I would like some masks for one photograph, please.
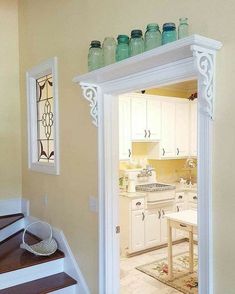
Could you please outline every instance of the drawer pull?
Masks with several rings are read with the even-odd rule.
[[[193,199],[196,200],[199,198],[196,196],[194,196]]]
[[[141,204],[141,202],[137,202],[136,205],[136,206],[140,206]]]
[[[179,194],[178,199],[183,199],[183,197],[184,196],[180,195]]]
[[[187,225],[181,224],[179,225],[182,227],[187,227]]]
[[[145,217],[145,215],[143,211],[142,213],[142,221],[144,221]]]

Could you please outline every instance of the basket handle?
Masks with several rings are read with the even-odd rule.
[[[50,224],[46,222],[40,221],[36,221],[34,222],[33,222],[26,226],[25,230],[24,231],[22,236],[22,240],[23,244],[27,244],[25,242],[25,235],[27,231],[29,228],[30,227],[33,225],[37,224],[38,223],[44,224],[48,226],[50,230],[50,237],[48,238],[52,239],[52,228]]]

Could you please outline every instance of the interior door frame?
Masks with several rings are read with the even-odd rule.
[[[133,77],[125,76],[120,80],[99,87],[95,86],[95,90],[97,95],[98,111],[99,177],[99,294],[107,293],[118,294],[120,281],[119,272],[119,236],[116,232],[116,228],[119,224],[118,215],[118,156],[118,95],[133,91],[172,84],[193,79],[197,79],[198,83],[198,193],[199,197],[198,202],[198,227],[199,261],[199,294],[213,294],[213,261],[212,226],[212,211],[211,207],[212,189],[212,132],[213,110],[213,103],[215,91],[214,77],[215,67],[215,55],[214,51],[203,50],[203,48],[195,47],[193,58],[188,58],[168,64],[164,68],[158,67],[146,72],[141,73]],[[84,89],[88,85],[82,85]]]

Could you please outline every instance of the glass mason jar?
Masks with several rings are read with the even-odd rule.
[[[117,47],[116,50],[116,61],[120,61],[129,57],[129,37],[126,35],[119,35],[117,39],[118,41]]]
[[[157,47],[161,46],[162,42],[162,39],[161,32],[160,32],[158,24],[154,23],[150,23],[152,24],[148,24],[147,27],[145,34],[145,51],[147,51]]]
[[[144,52],[144,44],[143,35],[141,30],[132,30],[131,33],[131,38],[129,44],[129,55],[132,56],[139,54]]]
[[[88,71],[91,71],[102,67],[103,65],[103,55],[101,47],[101,45],[100,41],[94,40],[93,40],[90,45],[90,46],[88,54]]]
[[[109,64],[115,63],[116,59],[116,42],[114,38],[112,37],[106,37],[103,42],[102,48],[103,50],[103,54],[104,66],[111,65]]]
[[[163,25],[162,42],[163,45],[177,40],[177,38],[176,27],[174,23],[166,23]]]
[[[189,26],[188,23],[188,18],[181,18],[179,19],[178,34],[178,39],[184,38],[188,36],[189,35],[188,30]]]

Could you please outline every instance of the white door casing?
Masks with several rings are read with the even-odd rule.
[[[198,82],[198,192],[199,196],[198,203],[199,253],[199,294],[213,294],[213,275],[212,216],[211,203],[212,191],[211,187],[212,179],[211,153],[212,145],[212,134],[213,104],[215,92],[215,53],[223,46],[220,42],[197,35],[192,36],[171,43],[128,59],[124,62],[118,63],[74,78],[74,82],[81,84],[84,96],[90,103],[93,123],[98,126],[99,172],[99,294],[119,293],[119,238],[115,231],[118,224],[118,128],[117,95],[141,89],[145,89],[197,78]]]

